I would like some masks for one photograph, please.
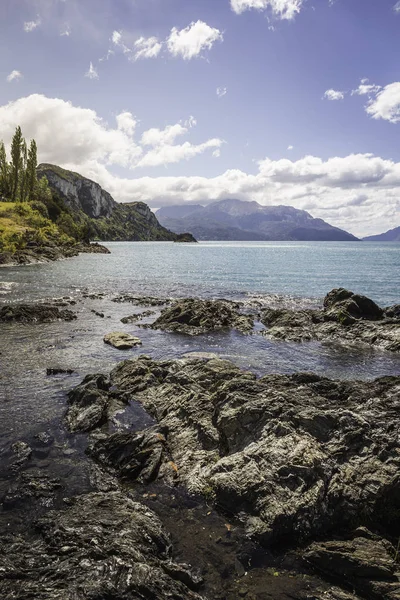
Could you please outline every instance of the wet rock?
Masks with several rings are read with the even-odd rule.
[[[101,318],[104,318],[105,314],[104,316],[104,313],[99,312],[92,309],[91,312],[97,316]]]
[[[391,306],[384,309],[384,313],[387,318],[389,318],[400,319],[400,304],[396,304],[396,305]]]
[[[124,332],[112,332],[105,335],[104,338],[104,342],[112,346],[117,349],[124,350],[133,348],[142,344],[140,339]]]
[[[112,299],[113,302],[120,303],[131,303],[135,304],[139,306],[161,306],[169,302],[169,300],[165,299],[148,296],[133,296],[128,294],[124,294],[116,297]]]
[[[45,431],[44,432],[40,432],[34,436],[35,445],[45,447],[51,446],[54,442],[54,438],[49,432]]]
[[[9,535],[0,540],[0,562],[1,566],[0,593],[2,598],[46,600],[101,600],[105,599],[134,600],[149,598],[156,600],[174,599],[179,600],[193,600],[201,598],[182,582],[181,574],[186,568],[169,571],[171,543],[155,513],[120,492],[115,492],[85,494],[72,500],[64,511],[52,511],[37,522],[37,535],[33,540],[14,535]]]
[[[162,462],[167,460],[165,451],[166,441],[164,435],[158,430],[150,430],[136,433],[126,432],[118,432],[92,443],[87,449],[87,453],[98,462],[102,465],[108,467],[115,469],[122,478],[139,481],[141,483],[148,483],[154,480],[157,476]]]
[[[180,300],[163,310],[159,318],[152,324],[151,328],[178,333],[192,335],[198,335],[213,331],[224,330],[222,329],[233,328],[245,333],[249,333],[253,330],[254,320],[253,316],[239,313],[239,305],[230,301],[220,300],[212,301],[189,298]]]
[[[1,500],[4,508],[8,509],[20,506],[28,499],[39,499],[43,505],[50,506],[54,499],[56,491],[62,486],[58,478],[52,478],[38,471],[27,471],[19,475],[11,484],[7,490],[5,495]]]
[[[353,539],[345,541],[331,541],[314,543],[305,552],[304,558],[317,569],[330,577],[338,579],[362,595],[373,600],[392,600],[400,598],[400,581],[396,573],[398,566],[394,559],[396,550],[386,541],[372,535],[359,537],[356,533]]]
[[[249,534],[265,544],[294,544],[336,528],[347,529],[356,525],[380,525],[392,535],[400,534],[399,520],[400,492],[400,456],[398,412],[400,408],[400,377],[385,377],[372,382],[333,381],[313,374],[270,375],[257,379],[254,374],[244,372],[228,361],[190,359],[158,362],[144,357],[117,365],[110,377],[118,395],[136,397],[167,433],[168,449],[181,481],[191,492],[200,493],[227,513],[240,515]]]
[[[32,454],[32,448],[26,443],[22,441],[18,441],[13,443],[11,448],[13,456],[12,461],[10,466],[11,470],[15,471],[19,468],[31,458]]]
[[[30,323],[39,322],[37,323],[49,322],[61,320],[66,321],[71,321],[77,318],[75,313],[67,309],[63,309],[47,304],[8,304],[0,307],[0,322],[15,322]]]
[[[134,314],[123,318],[121,320],[122,323],[127,324],[136,322],[145,318],[153,315],[156,314],[155,311],[149,310]]]
[[[47,368],[46,371],[46,375],[49,376],[57,375],[62,374],[67,374],[69,375],[74,373],[75,372],[73,369],[69,369],[61,368],[55,367],[57,368]]]
[[[288,309],[267,308],[261,312],[261,321],[267,328],[262,334],[273,338],[299,342],[309,341],[315,339],[321,341],[334,341],[341,344],[351,344],[372,345],[388,351],[400,351],[400,320],[396,306],[383,310],[367,297],[340,288],[331,291],[325,298],[323,310],[307,310],[295,311]]]
[[[65,419],[67,427],[71,432],[87,432],[92,430],[106,422],[108,418],[108,410],[110,402],[109,386],[109,381],[103,374],[87,375],[79,386],[76,387],[68,393],[68,399],[69,407],[66,414]]]

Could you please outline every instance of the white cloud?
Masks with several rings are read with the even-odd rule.
[[[381,86],[368,83],[368,79],[362,79],[360,85],[356,89],[351,92],[352,95],[367,95],[376,94],[381,88]]]
[[[199,144],[193,144],[187,141],[182,144],[175,144],[177,137],[189,134],[190,129],[197,123],[192,116],[183,124],[170,125],[162,130],[154,128],[144,132],[139,142],[135,138],[138,121],[129,111],[120,112],[116,117],[117,128],[110,127],[92,110],[73,106],[70,102],[55,98],[48,98],[42,95],[35,94],[0,107],[0,120],[5,141],[10,141],[16,124],[20,124],[26,138],[35,138],[39,148],[41,162],[51,162],[86,173],[105,172],[107,167],[117,166],[133,169],[141,167],[159,166],[166,165],[189,159],[210,149],[216,149],[222,145],[222,140],[214,138]]]
[[[226,95],[227,93],[227,88],[225,87],[218,87],[216,91],[218,98],[220,98]]]
[[[212,156],[215,158],[219,158],[221,156],[221,152],[219,148],[217,148],[217,149],[213,151]]]
[[[289,145],[287,148],[287,150],[291,151],[292,149],[293,151],[294,147],[293,145]]]
[[[135,132],[137,124],[137,121],[130,112],[124,111],[116,116],[117,126],[120,131],[124,132],[130,136],[133,136]]]
[[[28,33],[33,31],[38,27],[41,25],[41,17],[40,19],[39,15],[35,21],[32,21],[24,22],[24,31]]]
[[[8,82],[17,81],[19,81],[23,76],[21,72],[17,70],[13,70],[6,78]]]
[[[366,108],[366,112],[373,118],[386,120],[392,123],[396,123],[400,122],[400,82],[395,82],[386,86],[377,93],[374,99],[370,100]]]
[[[223,34],[216,28],[211,27],[201,20],[193,22],[187,27],[181,30],[173,28],[167,40],[167,47],[170,53],[175,57],[181,57],[186,60],[192,59],[201,55],[202,51],[211,49],[214,43],[218,41],[223,41]]]
[[[134,46],[134,53],[133,58],[135,61],[139,59],[146,58],[154,58],[158,56],[162,48],[162,43],[159,42],[158,38],[154,37],[146,38],[142,37],[135,41]]]
[[[393,7],[394,12],[398,14],[400,14],[400,1],[398,1]]]
[[[337,91],[333,89],[328,89],[330,90],[325,91],[323,98],[331,101],[342,100],[344,99],[345,93],[341,91]]]
[[[88,71],[85,73],[85,77],[86,77],[90,79],[99,79],[99,76],[97,71],[93,65],[92,62],[90,62],[90,66]]]
[[[247,10],[253,9],[263,11],[269,9],[273,16],[280,19],[293,20],[300,11],[303,4],[303,0],[231,0],[231,8],[236,14],[240,14]]]

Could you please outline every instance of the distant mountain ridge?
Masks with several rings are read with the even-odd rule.
[[[160,208],[155,214],[162,225],[177,233],[189,230],[198,240],[218,240],[295,241],[358,241],[358,238],[343,230],[333,226],[318,218],[313,218],[308,212],[289,206],[263,206],[255,201],[249,202],[233,199],[229,199],[211,203],[206,206],[199,205],[177,205]]]
[[[38,178],[46,176],[55,201],[54,210],[61,204],[64,210],[67,209],[70,216],[77,225],[87,227],[90,231],[90,237],[105,241],[196,241],[191,235],[184,232],[173,232],[162,226],[146,203],[136,202],[122,204],[115,201],[110,194],[97,183],[79,174],[51,164],[40,164],[37,169]]]
[[[363,238],[364,241],[372,241],[395,242],[400,242],[400,226],[393,229],[387,231],[381,234],[374,235]]]

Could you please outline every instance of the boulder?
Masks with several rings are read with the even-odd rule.
[[[85,377],[81,384],[76,387],[68,393],[68,399],[69,407],[66,414],[65,419],[67,427],[71,432],[88,432],[98,427],[107,421],[110,398],[108,391],[110,386],[108,380],[101,374],[89,375]]]
[[[104,338],[104,342],[112,346],[117,349],[122,350],[130,349],[137,346],[141,345],[142,343],[140,339],[124,332],[112,332],[105,335]]]
[[[253,330],[254,322],[254,317],[250,315],[244,315],[239,312],[239,304],[224,300],[203,300],[192,298],[189,298],[177,301],[163,310],[159,318],[150,326],[155,329],[190,335],[199,335],[209,332],[232,328],[236,329],[244,333],[249,333]]]
[[[350,321],[342,324],[351,324],[352,319],[379,320],[383,317],[383,310],[373,301],[365,296],[354,293],[343,288],[338,288],[330,291],[326,296],[323,304],[327,318],[333,318],[343,322],[343,319]]]

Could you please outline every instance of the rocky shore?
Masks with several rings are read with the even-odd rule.
[[[65,418],[56,426],[85,452],[90,482],[79,496],[72,495],[51,469],[51,457],[59,451],[50,432],[41,432],[32,440],[16,440],[2,455],[0,486],[0,596],[6,600],[136,600],[141,599],[272,600],[400,600],[399,527],[400,505],[400,376],[379,377],[373,381],[331,379],[309,372],[257,375],[211,353],[187,353],[186,357],[158,360],[139,353],[135,329],[142,327],[144,353],[146,349],[146,334],[188,337],[233,331],[241,339],[251,341],[255,335],[299,342],[316,341],[398,352],[399,305],[383,309],[365,297],[338,288],[327,295],[322,309],[296,311],[228,300],[154,298],[127,294],[112,297],[123,314],[124,302],[140,310],[121,319],[127,329],[100,337],[98,352],[119,352],[129,344],[128,358],[110,371],[88,374],[77,386],[66,383]],[[66,297],[42,304],[5,304],[0,311],[0,324],[38,323],[81,322],[95,311],[90,302],[104,302],[104,294],[83,294],[81,301]],[[47,371],[48,379],[71,376],[67,364]],[[64,448],[63,460],[73,461],[75,450]]]
[[[54,245],[45,245],[43,246],[35,244],[28,247],[13,254],[4,253],[0,253],[0,266],[26,265],[30,264],[45,263],[72,257],[77,256],[81,253],[94,253],[109,254],[110,252],[106,247],[95,242],[90,244],[76,243],[78,244],[60,246]]]

